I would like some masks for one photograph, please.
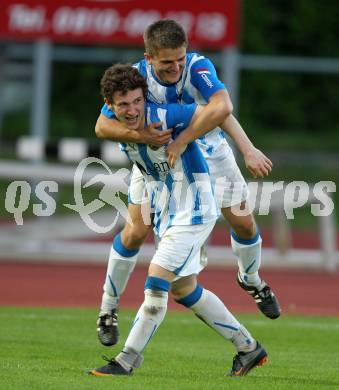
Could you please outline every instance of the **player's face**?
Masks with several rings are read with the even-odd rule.
[[[113,105],[107,104],[115,114],[118,120],[124,123],[129,129],[136,130],[140,130],[144,128],[144,108],[145,102],[142,89],[138,88],[123,94],[118,91],[113,94]]]
[[[148,61],[153,67],[156,75],[162,82],[170,84],[178,82],[182,74],[186,61],[186,47],[185,46],[175,49],[161,49],[157,54],[152,56],[146,53],[145,52],[145,57]]]

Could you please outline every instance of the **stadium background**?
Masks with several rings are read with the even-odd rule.
[[[0,207],[0,306],[51,306],[94,307],[98,305],[112,233],[96,234],[85,229],[80,218],[62,205],[73,201],[73,185],[61,178],[56,196],[57,208],[54,216],[37,218],[32,208],[36,199],[32,194],[28,209],[23,214],[24,225],[17,227],[12,214],[5,209],[6,190],[13,180],[27,180],[33,189],[39,179],[30,175],[25,177],[13,167],[18,163],[32,171],[43,165],[42,181],[56,167],[68,172],[75,171],[76,162],[60,162],[57,152],[60,140],[71,138],[83,139],[89,146],[89,154],[97,155],[101,143],[95,139],[94,126],[102,103],[99,91],[99,82],[103,72],[113,61],[136,61],[143,53],[140,32],[152,18],[158,5],[154,1],[143,2],[144,17],[132,25],[139,37],[106,37],[104,42],[90,34],[65,35],[62,39],[47,35],[43,28],[34,31],[34,15],[65,5],[65,1],[40,2],[36,0],[19,1],[23,9],[13,18],[14,1],[5,1],[1,11],[0,46],[0,164],[1,173],[0,190],[2,201]],[[200,1],[182,11],[179,2],[173,1],[160,12],[183,18],[183,11],[192,14],[196,23],[202,12],[224,13],[228,23],[219,45],[206,41],[204,34],[192,36],[189,50],[202,52],[215,60],[219,73],[230,89],[237,117],[256,146],[266,152],[275,164],[270,180],[288,182],[299,179],[311,184],[321,180],[339,182],[339,143],[338,84],[339,58],[337,13],[339,8],[336,1],[326,1],[325,5],[313,0],[263,2],[258,0],[231,1],[225,7],[218,1],[209,2],[208,7]],[[263,274],[277,291],[285,313],[296,314],[339,315],[338,232],[338,193],[332,193],[335,209],[331,219],[324,222],[310,214],[310,204],[295,211],[295,220],[290,220],[278,213],[258,218],[264,241]],[[249,297],[233,292],[235,265],[230,251],[223,252],[222,246],[226,242],[224,222],[220,221],[209,242],[211,266],[202,277],[205,284],[215,286],[216,290],[235,312],[256,312]],[[39,46],[58,54],[50,63],[45,90],[49,99],[42,104],[44,110],[35,111]],[[142,283],[146,270],[143,263],[137,269],[122,301],[126,307],[136,307],[142,298]],[[47,153],[41,158],[33,148],[27,162],[18,157],[18,144],[24,135],[38,137],[48,144]],[[125,3],[133,9],[137,2],[101,2],[73,0],[66,7],[108,8],[126,12]],[[99,212],[98,221],[110,220],[111,206],[107,205]],[[153,249],[151,238],[141,259],[146,262]],[[97,197],[99,190],[95,188],[84,195],[87,201]],[[247,179],[251,180],[239,156],[239,164]],[[112,170],[122,166],[120,161]],[[170,308],[179,309],[174,303]]]

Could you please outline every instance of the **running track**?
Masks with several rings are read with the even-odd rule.
[[[0,261],[0,305],[60,307],[99,307],[102,286],[105,275],[105,266],[101,265],[58,263],[53,264]],[[264,268],[261,273],[262,277],[272,286],[281,304],[284,313],[327,315],[339,315],[339,272],[330,275],[324,271],[287,270],[268,269]],[[236,268],[218,268],[208,267],[200,276],[200,281],[203,286],[214,291],[233,312],[257,312],[255,304],[249,296],[238,287],[235,280]],[[143,300],[143,286],[147,270],[147,266],[138,266],[133,273],[121,302],[122,307],[137,308]],[[181,306],[170,300],[170,309],[182,310]]]

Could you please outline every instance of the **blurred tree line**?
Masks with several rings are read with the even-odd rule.
[[[339,75],[335,74],[276,72],[270,71],[246,71],[241,72],[240,85],[239,110],[238,117],[247,132],[261,147],[278,148],[337,150],[339,145],[339,120],[337,107],[339,99]],[[241,10],[241,34],[240,51],[245,54],[329,57],[339,58],[339,47],[338,43],[339,29],[338,16],[339,4],[337,0],[326,0],[322,2],[315,0],[298,0],[294,1],[276,0],[243,0]],[[80,137],[94,137],[94,127],[102,102],[99,85],[100,79],[104,71],[110,64],[103,65],[60,63],[53,63],[50,126],[50,134],[54,139],[65,136]],[[14,139],[24,128],[27,135],[29,108],[28,111],[6,115],[4,126],[6,130],[5,136]]]
[[[337,107],[339,99],[339,68],[337,73],[315,73],[259,71],[243,71],[241,75],[240,100],[240,119],[248,134],[258,139],[263,146],[277,148],[316,149],[339,150],[339,116]],[[339,29],[338,17],[339,11],[339,2],[335,0],[326,0],[322,2],[311,0],[286,1],[282,0],[242,0],[241,34],[241,52],[246,54],[332,58],[339,58],[339,47],[338,43]]]

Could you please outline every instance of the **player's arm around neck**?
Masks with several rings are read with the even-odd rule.
[[[98,138],[107,139],[118,142],[129,142],[136,143],[140,142],[140,135],[138,131],[129,129],[123,124],[117,120],[108,118],[104,115],[100,114],[97,120],[95,128],[95,133]]]
[[[172,130],[170,129],[163,131],[156,130],[156,127],[161,126],[160,122],[153,123],[140,131],[129,129],[122,123],[115,119],[111,119],[102,114],[100,114],[96,122],[95,131],[97,137],[103,139],[107,139],[118,142],[138,143],[147,144],[159,147],[169,142]]]

